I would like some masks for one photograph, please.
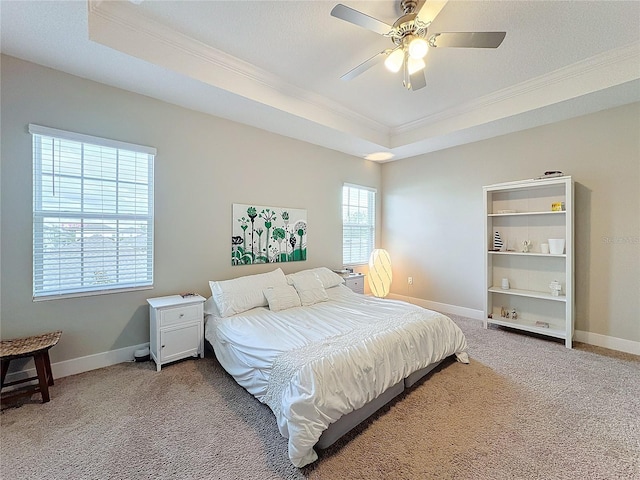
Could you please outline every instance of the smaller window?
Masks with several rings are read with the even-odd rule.
[[[342,205],[343,217],[343,265],[349,265],[366,264],[375,244],[375,198],[376,190],[371,188],[356,185],[344,184]]]

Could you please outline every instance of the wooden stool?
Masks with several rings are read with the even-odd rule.
[[[6,387],[31,381],[37,379],[38,384],[13,392],[1,397],[1,403],[24,396],[29,396],[35,393],[42,393],[42,403],[50,402],[49,387],[54,384],[49,355],[49,349],[57,344],[63,332],[57,331],[40,335],[10,340],[0,341],[1,378],[0,389]],[[5,384],[5,379],[11,360],[30,356],[34,358],[37,376],[11,382]]]

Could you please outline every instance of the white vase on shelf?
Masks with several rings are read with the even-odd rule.
[[[550,254],[555,255],[560,255],[564,253],[565,241],[565,239],[550,239],[548,240],[549,244],[549,250]]]

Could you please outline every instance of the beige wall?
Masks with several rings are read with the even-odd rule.
[[[59,329],[64,331],[60,344],[51,351],[52,361],[56,362],[149,342],[147,298],[192,290],[208,297],[208,280],[269,271],[273,266],[230,266],[231,203],[249,203],[306,208],[308,216],[308,261],[284,264],[285,273],[322,265],[335,268],[342,265],[341,193],[343,181],[379,188],[381,168],[378,164],[225,120],[196,112],[42,67],[3,55],[1,69],[1,180],[1,338],[8,338]],[[155,164],[155,289],[146,291],[32,303],[32,198],[31,137],[26,130],[29,123],[156,147],[158,151]]]
[[[307,262],[284,265],[285,272],[321,265],[341,266],[341,188],[343,181],[382,188],[382,244],[392,254],[394,273],[393,293],[479,310],[482,306],[483,250],[482,185],[536,176],[546,170],[559,169],[573,176],[576,183],[576,329],[640,342],[640,103],[381,166],[357,158],[92,82],[3,55],[1,67],[1,217],[0,336],[6,338],[57,329],[65,331],[60,344],[50,353],[56,362],[149,342],[146,298],[192,290],[208,296],[208,281],[270,270],[271,266],[231,267],[229,253],[231,206],[234,202],[308,208],[310,253]],[[156,147],[155,289],[147,291],[32,303],[31,295],[31,138],[26,130],[32,123]],[[413,275],[414,285],[409,287],[405,279]]]
[[[392,293],[479,310],[483,309],[483,185],[535,177],[548,170],[560,170],[572,176],[575,182],[575,226],[576,330],[640,342],[640,104],[636,103],[565,121],[384,165],[383,169],[382,244],[392,255],[394,280]],[[407,276],[413,276],[414,286],[407,285]]]

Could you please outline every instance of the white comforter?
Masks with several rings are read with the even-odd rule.
[[[289,457],[294,465],[300,467],[315,461],[318,457],[313,448],[325,429],[344,415],[363,406],[412,373],[453,354],[462,362],[468,363],[467,344],[463,333],[448,317],[404,302],[378,299],[356,294],[343,285],[326,290],[331,300],[310,306],[293,308],[275,313],[264,306],[226,318],[208,316],[204,335],[214,348],[218,360],[237,382],[262,402],[268,404],[276,416],[280,433],[289,440]]]

